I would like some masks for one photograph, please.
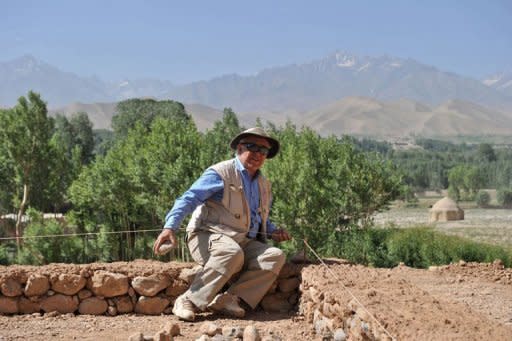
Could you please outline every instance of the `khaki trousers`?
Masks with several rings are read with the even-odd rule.
[[[234,275],[240,272],[240,277],[229,287],[228,292],[241,298],[254,309],[275,281],[285,261],[285,255],[279,248],[273,247],[258,241],[247,238],[239,243],[226,235],[204,231],[191,232],[188,237],[188,246],[194,260],[203,267],[201,271],[197,273],[189,289],[185,294],[199,309],[204,310],[223,287]]]

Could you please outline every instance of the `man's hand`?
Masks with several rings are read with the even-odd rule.
[[[272,240],[279,242],[290,240],[291,238],[287,231],[284,229],[276,229],[271,235]]]
[[[154,254],[158,256],[158,250],[163,243],[169,240],[173,247],[178,247],[178,242],[175,233],[172,229],[166,228],[164,228],[157,238],[154,243],[153,250]]]

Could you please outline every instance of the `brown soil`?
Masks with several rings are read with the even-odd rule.
[[[329,260],[328,271],[324,265],[307,265],[303,270],[303,289],[314,287],[329,301],[337,301],[343,307],[354,303],[354,296],[363,306],[354,309],[366,309],[366,316],[370,324],[380,324],[387,332],[398,340],[512,340],[512,269],[504,269],[500,264],[462,263],[422,270],[400,266],[393,269],[377,269],[351,265],[339,260]],[[146,316],[132,314],[110,317],[106,316],[37,314],[29,315],[0,316],[0,340],[51,340],[55,339],[70,340],[127,340],[129,336],[137,332],[152,335],[170,321],[179,323],[181,334],[176,340],[194,340],[201,335],[199,329],[206,320],[221,326],[238,326],[255,325],[263,336],[277,335],[283,340],[320,340],[309,320],[310,312],[303,310],[305,317],[296,312],[282,313],[267,313],[261,310],[249,312],[244,319],[239,320],[216,316],[209,313],[200,314],[194,323],[178,321],[174,315]],[[171,272],[183,264],[146,261],[139,262],[86,265],[91,269],[103,269],[132,275],[149,274],[153,272]],[[70,272],[80,273],[85,266],[59,265],[40,267],[38,271],[49,273],[66,269]],[[29,267],[12,266],[0,268],[0,273],[25,273]]]

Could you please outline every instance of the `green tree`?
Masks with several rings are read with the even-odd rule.
[[[9,158],[5,143],[1,142],[0,145],[0,214],[12,212],[13,206],[12,198],[13,198],[15,190],[14,173],[14,166],[12,160]],[[4,122],[5,111],[0,110],[0,122]]]
[[[36,175],[40,175],[39,180],[44,179],[44,175],[48,173],[48,158],[50,154],[50,140],[52,129],[52,122],[47,116],[47,110],[45,102],[41,99],[40,95],[30,91],[27,97],[20,97],[16,106],[10,110],[4,111],[2,123],[0,127],[0,134],[5,148],[14,168],[17,191],[15,202],[15,206],[18,210],[18,217],[16,227],[16,234],[18,247],[20,246],[21,226],[21,219],[28,204],[30,191],[37,185],[45,186],[39,182],[35,182]]]
[[[88,116],[87,113],[82,112],[78,112],[71,116],[70,122],[74,136],[74,145],[80,147],[80,153],[79,155],[81,164],[84,165],[88,164],[92,160],[94,147],[94,142],[93,125]]]
[[[155,119],[148,129],[139,123],[129,131],[126,137],[111,148],[105,157],[100,157],[83,171],[72,185],[69,192],[73,207],[72,215],[82,230],[89,232],[105,232],[130,231],[115,239],[116,235],[104,236],[93,249],[109,249],[108,253],[102,254],[103,260],[111,260],[132,259],[136,251],[135,234],[138,229],[162,225],[162,219],[174,200],[195,180],[201,170],[199,166],[199,156],[202,140],[193,122],[159,117]]]
[[[229,146],[231,139],[243,130],[239,123],[237,116],[231,108],[225,108],[223,112],[223,118],[219,121],[215,121],[212,130],[207,130],[203,137],[205,142],[201,154],[201,165],[203,169],[215,163],[229,158],[233,155],[233,151],[230,150]]]
[[[491,200],[490,195],[487,191],[481,190],[476,194],[475,200],[478,206],[481,207],[485,207],[489,206],[490,200]]]
[[[26,214],[30,217],[30,221],[27,226],[24,233],[25,238],[24,246],[19,258],[21,263],[42,265],[54,262],[79,262],[83,248],[83,244],[81,239],[77,237],[52,237],[52,235],[70,234],[74,232],[73,229],[67,226],[63,223],[55,220],[44,220],[41,213],[33,209],[29,209]],[[49,236],[45,238],[40,238],[40,236]]]
[[[144,128],[148,129],[153,121],[157,117],[180,120],[191,121],[191,117],[187,114],[183,104],[175,101],[167,100],[159,101],[151,99],[130,99],[117,103],[116,112],[112,119],[112,126],[117,139],[125,137],[131,129],[135,127],[136,124],[141,124]]]
[[[483,178],[478,167],[474,166],[470,166],[461,164],[461,165],[456,166],[450,170],[448,175],[449,181],[449,192],[453,198],[453,199],[458,200],[463,199],[473,200],[475,195],[482,186],[483,182]]]
[[[508,188],[504,189],[498,189],[497,194],[497,200],[500,205],[505,208],[512,208],[512,189]]]
[[[366,154],[358,151],[349,139],[339,140],[335,137],[323,138],[306,127],[299,132],[289,122],[284,129],[272,131],[281,141],[282,149],[275,159],[265,163],[265,170],[273,184],[274,203],[272,209],[272,217],[277,224],[290,230],[292,234],[305,238],[315,248],[331,254],[339,244],[340,231],[368,226],[373,214],[386,208],[390,201],[398,197],[401,187],[401,178],[390,163],[383,160],[375,154]]]
[[[477,156],[478,154],[478,159],[481,160],[485,162],[493,162],[497,160],[497,158],[493,148],[490,144],[486,143],[481,143],[478,147]]]

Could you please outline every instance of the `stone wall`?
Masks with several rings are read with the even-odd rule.
[[[324,340],[358,340],[362,341],[369,340],[390,341],[392,340],[367,312],[355,298],[350,298],[345,289],[343,289],[342,284],[336,281],[330,272],[325,271],[324,267],[320,265],[316,265],[306,268],[302,272],[302,282],[300,287],[301,295],[299,307],[299,313],[304,316],[306,321],[312,324],[315,333]],[[374,295],[370,290],[367,295]]]
[[[0,314],[67,313],[114,316],[119,314],[134,313],[150,315],[170,314],[175,299],[187,289],[198,269],[191,264],[144,261],[137,261],[128,263],[93,264],[79,265],[54,264],[40,267],[18,266],[0,267]],[[289,311],[295,309],[298,303],[301,265],[285,264],[278,279],[261,302],[261,306],[268,311]]]

